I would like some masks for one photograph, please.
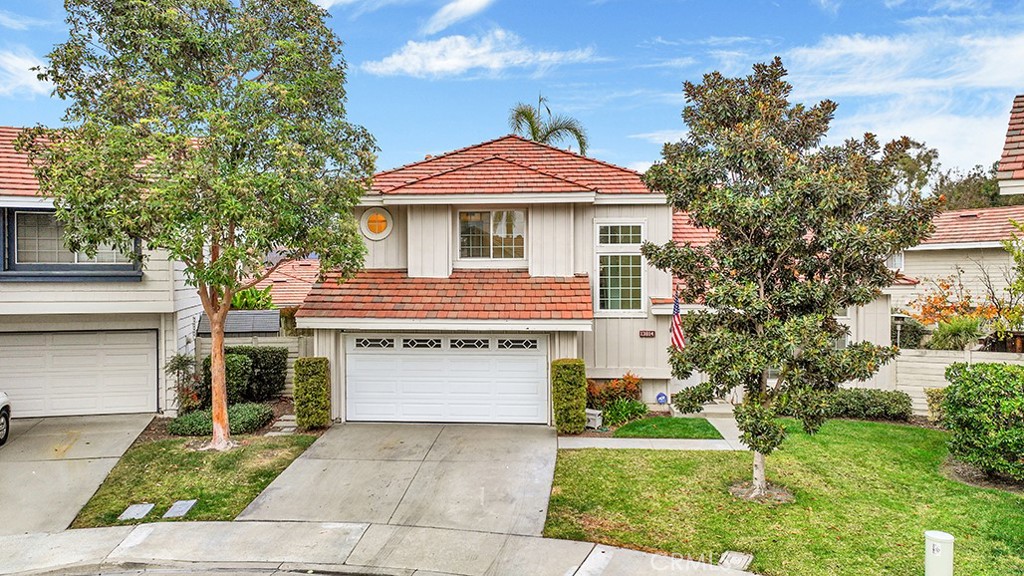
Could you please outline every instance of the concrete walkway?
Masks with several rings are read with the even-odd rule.
[[[292,572],[296,573],[369,574],[387,576],[623,576],[663,575],[682,576],[742,576],[748,573],[681,559],[586,543],[518,535],[374,524],[291,522],[182,522],[93,529],[70,530],[52,534],[34,534],[0,537],[0,548],[3,552],[0,574],[97,574],[136,573],[148,568],[176,568],[196,572],[210,570],[240,574]]]
[[[709,404],[702,412],[693,416],[704,418],[718,430],[723,439],[684,439],[585,437],[559,436],[558,441],[558,449],[585,449],[589,448],[606,449],[638,449],[692,451],[745,451],[749,449],[740,441],[740,432],[732,413],[732,404]]]

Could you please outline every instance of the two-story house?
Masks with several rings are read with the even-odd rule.
[[[60,222],[55,219],[52,200],[38,195],[38,185],[25,154],[14,149],[18,128],[0,128],[0,341],[0,389],[11,396],[15,417],[158,412],[167,408],[173,396],[162,368],[168,356],[191,350],[197,318],[203,313],[196,291],[185,284],[180,263],[173,262],[162,252],[147,252],[144,266],[113,250],[101,250],[92,258],[65,249]]]

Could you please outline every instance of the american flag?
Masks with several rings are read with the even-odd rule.
[[[671,343],[673,347],[679,350],[683,350],[685,347],[685,338],[681,322],[679,297],[676,294],[674,298],[673,314],[671,326]]]

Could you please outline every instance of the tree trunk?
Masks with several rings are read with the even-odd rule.
[[[759,498],[765,496],[768,492],[768,485],[766,477],[765,455],[754,450],[753,457],[753,477],[752,486],[750,494],[750,498]]]
[[[227,410],[227,399],[224,342],[224,323],[228,306],[222,305],[220,310],[210,316],[211,340],[211,366],[212,386],[211,390],[212,406],[212,436],[210,448],[221,451],[230,449],[234,445],[231,440]]]

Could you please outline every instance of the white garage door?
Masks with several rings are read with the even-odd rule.
[[[0,389],[10,395],[14,416],[21,417],[155,412],[157,407],[157,363],[156,334],[152,331],[106,331],[102,332],[32,333],[0,333]]]
[[[346,418],[351,421],[535,423],[548,423],[548,370],[546,337],[540,336],[437,336],[405,335],[399,336],[347,336],[346,341]]]

